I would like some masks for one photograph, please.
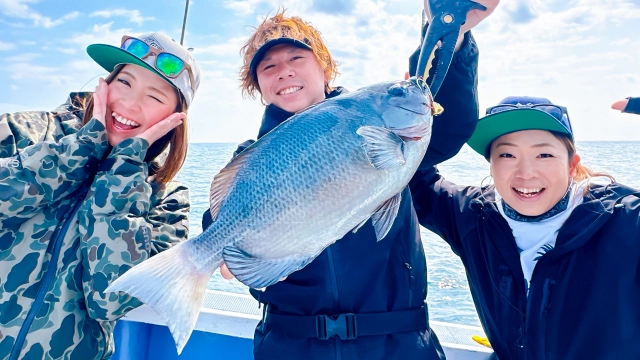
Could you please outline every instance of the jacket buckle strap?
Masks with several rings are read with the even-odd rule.
[[[355,314],[351,313],[341,314],[337,316],[317,315],[316,318],[316,330],[318,339],[327,340],[333,336],[337,336],[343,340],[351,340],[357,338],[357,323]]]

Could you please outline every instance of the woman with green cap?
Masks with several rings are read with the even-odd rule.
[[[640,191],[615,182],[609,175],[596,173],[581,164],[575,146],[572,128],[566,108],[552,104],[548,99],[529,97],[509,97],[487,110],[487,115],[480,120],[468,144],[489,161],[493,186],[462,186],[446,181],[435,168],[419,170],[422,176],[416,176],[410,185],[420,222],[448,242],[465,266],[470,288],[481,323],[499,359],[640,359]]]
[[[76,97],[53,112],[25,112],[0,115],[0,359],[108,359],[113,351],[111,335],[115,321],[142,303],[126,294],[105,294],[104,290],[113,280],[133,266],[187,238],[188,190],[172,180],[184,162],[187,149],[186,112],[199,85],[199,69],[187,50],[162,33],[153,33],[134,37],[124,36],[120,47],[101,44],[90,45],[86,52],[109,73],[105,81],[101,79],[92,98],[85,103]]]

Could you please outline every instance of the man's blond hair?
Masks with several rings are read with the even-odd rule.
[[[329,92],[333,89],[328,85],[338,75],[337,64],[331,56],[321,36],[320,32],[309,23],[304,21],[299,17],[285,17],[285,9],[281,9],[275,16],[264,20],[255,30],[253,34],[242,47],[240,53],[243,58],[243,64],[240,69],[240,79],[243,96],[248,96],[255,98],[257,93],[261,93],[257,79],[251,71],[250,66],[252,60],[258,50],[267,42],[271,40],[285,37],[294,39],[308,44],[324,72],[325,76],[328,80],[325,84],[325,91]]]

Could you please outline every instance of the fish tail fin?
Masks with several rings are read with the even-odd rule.
[[[150,306],[164,321],[170,330],[176,344],[178,354],[180,354],[194,329],[202,304],[206,287],[212,273],[202,270],[192,262],[189,256],[190,242],[183,242],[168,250],[156,255],[133,267],[117,279],[107,288],[104,292],[125,292]]]

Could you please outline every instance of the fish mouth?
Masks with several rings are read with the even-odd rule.
[[[423,112],[420,111],[415,109],[411,109],[406,107],[401,106],[397,106],[402,109],[410,112],[415,114],[422,115],[428,115],[428,113],[427,111]],[[427,107],[427,104],[425,103],[421,103],[426,107]]]

